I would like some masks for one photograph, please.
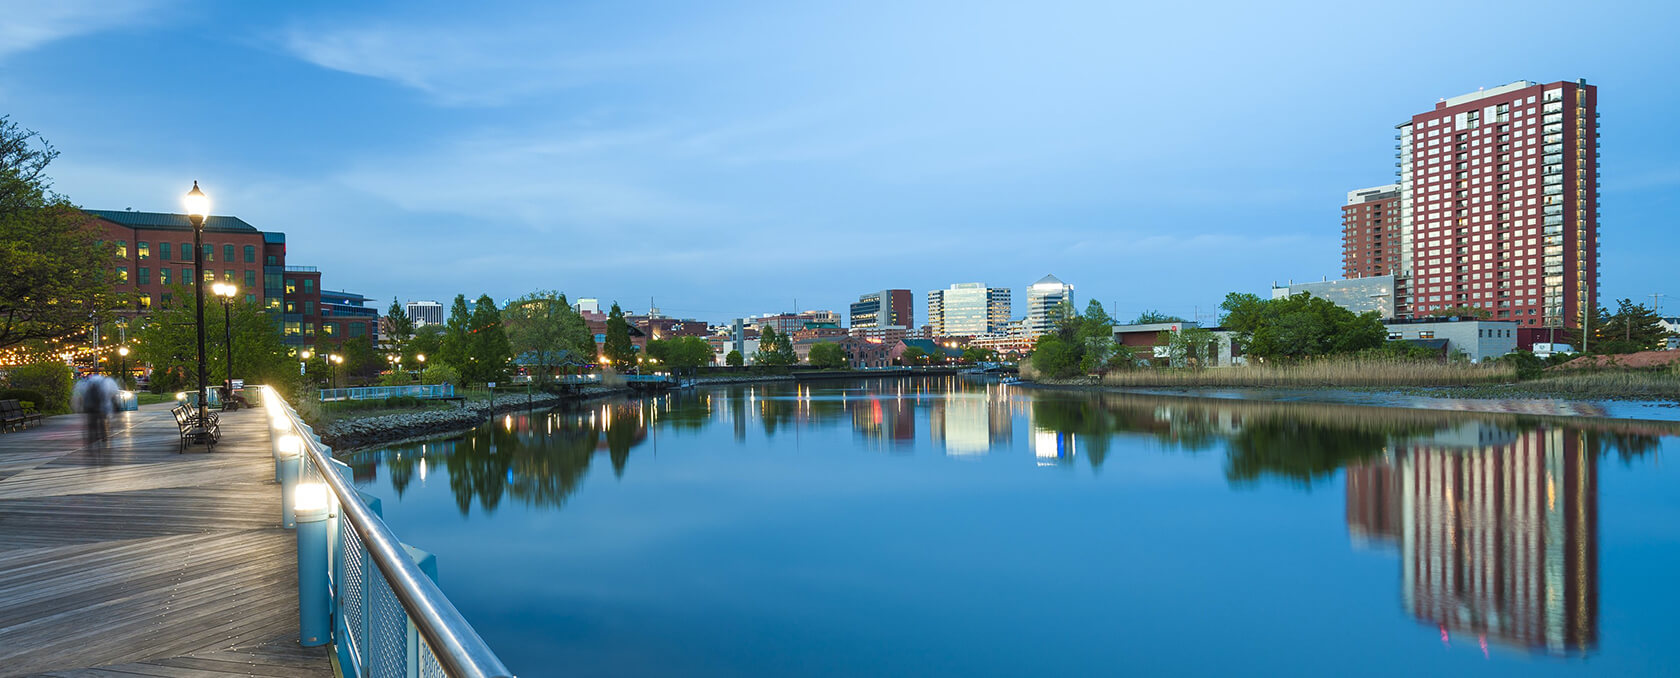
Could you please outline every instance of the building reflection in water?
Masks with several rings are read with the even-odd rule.
[[[1346,513],[1349,532],[1356,543],[1393,547],[1401,563],[1402,606],[1420,621],[1440,628],[1445,640],[1455,633],[1551,654],[1583,654],[1595,647],[1598,639],[1597,468],[1599,452],[1596,438],[1576,429],[1537,428],[1511,433],[1491,427],[1470,426],[1481,431],[1480,439],[1406,441],[1384,457],[1350,466],[1346,474]]]

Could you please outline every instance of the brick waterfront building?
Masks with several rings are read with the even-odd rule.
[[[1392,275],[1398,270],[1400,261],[1400,184],[1391,184],[1348,192],[1347,202],[1342,209],[1343,243],[1343,277],[1347,279]]]
[[[1595,308],[1598,268],[1597,136],[1596,87],[1582,81],[1545,83],[1519,82],[1447,99],[1398,126],[1400,193],[1400,264],[1396,314],[1400,316],[1423,316],[1455,305],[1486,309],[1494,319],[1516,321],[1520,328],[1579,327],[1585,310]]]

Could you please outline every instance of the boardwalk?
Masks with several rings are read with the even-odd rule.
[[[114,417],[112,443],[104,450],[84,449],[77,417],[54,417],[37,428],[0,435],[0,675],[109,676],[329,676],[331,669],[325,648],[298,647],[294,533],[279,528],[280,490],[273,482],[266,421],[262,410],[224,413],[224,442],[208,455],[201,446],[179,455],[174,420],[161,404]]]

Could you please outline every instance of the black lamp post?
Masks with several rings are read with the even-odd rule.
[[[188,218],[193,227],[194,237],[194,282],[196,305],[196,325],[198,364],[198,414],[200,423],[208,420],[207,375],[204,321],[203,257],[202,232],[209,210],[209,200],[194,181],[193,187],[184,200]]]
[[[225,332],[224,339],[226,347],[226,389],[225,396],[232,397],[233,385],[231,329],[231,318],[230,305],[237,293],[237,287],[230,283],[218,283],[213,286],[213,291],[220,299],[224,307],[224,324]]]

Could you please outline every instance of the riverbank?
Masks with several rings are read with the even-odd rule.
[[[325,444],[334,448],[336,454],[374,446],[386,445],[456,433],[478,426],[495,414],[537,408],[549,408],[567,402],[578,402],[629,394],[632,390],[623,386],[591,386],[582,388],[575,394],[558,395],[543,393],[497,393],[493,408],[487,398],[467,403],[461,407],[412,411],[361,418],[342,419],[328,424],[317,432]]]
[[[1666,422],[1680,421],[1680,401],[1672,398],[1649,398],[1563,397],[1519,388],[1527,382],[1500,385],[1424,387],[1363,387],[1341,386],[1302,387],[1148,387],[1108,386],[1093,378],[1020,382],[1021,386],[1043,389],[1223,400],[1330,404],[1495,414],[1513,414],[1549,417],[1587,417]]]

